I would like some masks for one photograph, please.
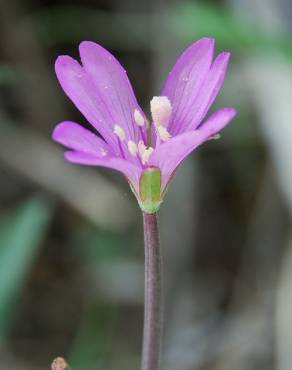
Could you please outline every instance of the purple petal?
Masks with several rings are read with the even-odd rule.
[[[184,130],[192,130],[197,128],[213,103],[224,81],[225,75],[227,69],[230,56],[230,52],[223,52],[217,56],[212,65],[210,70],[207,75],[198,95],[197,95],[195,100],[193,102],[192,108],[185,111],[185,115],[182,119],[184,120]]]
[[[124,129],[128,140],[130,139],[137,141],[140,137],[140,132],[137,126],[133,124],[133,116],[135,108],[141,110],[138,105],[131,86],[126,74],[123,68],[111,54],[100,46],[92,42],[85,41],[80,44],[80,51],[83,67],[76,61],[68,56],[61,56],[57,58],[55,68],[58,79],[62,87],[65,92],[75,105],[86,118],[97,130],[112,148],[117,156],[120,154],[119,144],[116,136],[113,132],[114,125],[118,124]],[[131,161],[137,161],[125,150],[126,157]]]
[[[138,104],[125,70],[115,58],[105,49],[96,43],[88,41],[85,41],[80,44],[79,48],[81,59],[84,69],[93,82],[96,89],[99,91],[103,98],[104,104],[110,109],[113,121],[113,122],[122,126],[125,131],[127,136],[131,139],[139,139],[140,135],[139,128],[134,122],[133,118],[135,109],[141,110]]]
[[[70,121],[66,121],[57,125],[54,130],[52,136],[53,140],[71,149],[81,152],[92,154],[96,156],[103,156],[107,153],[110,154],[111,152],[110,148],[105,142],[105,141],[98,137],[94,134],[88,130],[84,128],[78,124]]]
[[[162,175],[162,188],[165,189],[173,173],[183,159],[197,147],[205,141],[211,136],[219,131],[233,118],[236,113],[233,108],[223,108],[212,114],[204,124],[202,124],[200,128],[194,131],[189,131],[177,136],[162,144],[156,149],[150,158],[149,165],[155,166],[160,168]]]
[[[137,166],[121,158],[114,157],[110,156],[98,157],[92,154],[75,151],[67,151],[64,155],[67,160],[73,163],[85,165],[98,166],[110,168],[118,171],[124,174],[131,183],[138,195],[139,193],[139,180],[142,170]]]
[[[197,130],[197,131],[201,131],[205,132],[206,136],[208,137],[213,135],[217,133],[222,129],[233,119],[236,114],[236,110],[233,108],[228,108],[221,108],[209,116],[206,121],[205,121],[201,124]]]
[[[61,56],[56,59],[55,68],[58,79],[64,91],[80,111],[86,118],[99,132],[110,146],[114,149],[116,153],[119,153],[117,140],[109,123],[111,119],[110,114],[105,107],[102,107],[100,103],[100,97],[98,93],[94,88],[92,82],[88,77],[79,63],[69,56]]]
[[[193,44],[183,52],[174,66],[167,79],[161,94],[167,96],[171,101],[173,108],[173,116],[169,125],[169,130],[173,136],[179,132],[183,132],[185,130],[182,126],[183,122],[180,118],[183,114],[193,106],[193,102],[199,94],[204,81],[210,68],[213,56],[214,40],[209,38],[202,38]]]

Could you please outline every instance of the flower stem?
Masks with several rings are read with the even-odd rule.
[[[143,213],[144,236],[145,250],[145,292],[144,315],[143,348],[141,370],[158,370],[159,368],[162,326],[162,268],[161,270],[162,265],[158,231],[157,217],[157,213]]]

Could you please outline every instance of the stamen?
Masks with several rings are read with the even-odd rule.
[[[172,111],[172,107],[168,97],[164,96],[157,96],[153,97],[150,103],[150,108],[152,116],[153,121],[156,128],[160,126],[162,126],[167,127],[167,126],[169,122]]]
[[[122,157],[125,158],[125,155],[122,144],[122,141],[125,140],[125,136],[126,136],[124,131],[123,128],[116,124],[114,126],[114,132],[117,136],[119,138],[118,143],[119,149]]]
[[[139,154],[143,153],[145,151],[146,147],[143,141],[141,139],[138,143],[138,148]]]
[[[135,109],[134,112],[134,118],[135,122],[138,126],[143,127],[145,123],[145,120],[143,116],[139,110]]]
[[[134,141],[130,140],[128,142],[128,149],[131,155],[135,157],[137,156],[138,150],[137,144]]]
[[[114,126],[114,132],[118,137],[121,141],[125,140],[125,133],[123,129],[123,128],[116,124]]]
[[[161,125],[156,128],[157,133],[162,141],[166,141],[169,140],[171,136],[167,129],[163,126],[162,127]]]
[[[142,162],[143,165],[147,163],[151,154],[152,154],[153,150],[152,146],[147,148],[142,140],[138,142],[138,149]]]

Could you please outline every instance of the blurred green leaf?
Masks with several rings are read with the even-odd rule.
[[[13,309],[16,305],[18,299],[18,295],[33,261],[34,257],[41,242],[45,235],[52,213],[52,209],[47,202],[39,198],[32,198],[20,206],[10,214],[0,220],[0,337],[5,335],[11,321]]]
[[[112,328],[114,321],[115,308],[111,306],[106,306],[91,304],[86,310],[83,315],[83,319],[81,323],[80,328],[74,343],[69,361],[73,369],[84,370],[102,370],[105,368],[105,364],[108,357],[113,355],[111,349]]]
[[[159,32],[164,31],[171,37],[181,38],[184,43],[189,43],[200,37],[207,36],[215,36],[220,47],[229,48],[233,50],[241,50],[246,52],[257,51],[280,52],[288,56],[292,57],[292,48],[289,35],[284,33],[271,31],[236,15],[226,8],[209,4],[182,2],[178,5],[167,11],[162,15],[156,14],[111,13],[82,6],[57,6],[43,9],[34,14],[34,23],[42,39],[46,44],[53,45],[64,42],[78,42],[83,39],[95,39],[104,44],[117,50],[149,50],[157,48],[157,43],[153,41]]]
[[[113,47],[117,49],[125,49],[144,50],[150,48],[152,43],[153,25],[154,17],[149,15],[143,15],[127,13],[112,13],[99,10],[95,8],[91,8],[83,6],[72,5],[68,6],[61,5],[53,7],[44,8],[34,14],[34,24],[42,39],[47,44],[54,45],[58,42],[79,42],[84,39],[97,40],[101,43],[105,44],[109,47]]]
[[[131,234],[112,232],[99,230],[93,227],[83,227],[72,234],[72,245],[81,246],[80,251],[86,263],[95,268],[97,264],[108,261],[109,262],[118,259],[122,257],[133,256],[136,245],[131,238]]]
[[[15,72],[11,66],[6,64],[0,64],[0,84],[5,84],[10,83],[10,82],[15,80]]]
[[[222,47],[245,52],[272,51],[280,52],[288,56],[292,57],[292,48],[289,34],[271,31],[246,19],[236,16],[229,9],[209,4],[195,4],[187,2],[178,6],[173,13],[171,21],[171,27],[175,32],[176,36],[180,37],[184,41],[190,42],[198,38],[205,36],[210,36],[215,37],[219,47]]]

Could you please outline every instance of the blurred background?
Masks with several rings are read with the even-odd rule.
[[[217,51],[231,50],[232,57],[228,75],[214,107],[235,106],[239,114],[224,131],[220,140],[207,142],[192,154],[180,169],[170,188],[160,213],[161,236],[165,267],[165,332],[162,370],[292,370],[292,233],[291,226],[292,196],[292,4],[290,0],[163,1],[159,0],[0,0],[0,337],[0,370],[46,370],[55,356],[63,355],[75,370],[133,370],[139,368],[143,317],[143,244],[140,212],[124,178],[113,171],[67,164],[63,159],[63,149],[51,141],[50,137],[54,124],[65,119],[87,124],[59,87],[53,69],[55,58],[62,53],[77,57],[77,46],[81,40],[94,40],[109,49],[125,65],[142,107],[148,112],[150,99],[159,93],[163,81],[178,56],[185,47],[202,36],[215,36]]]

